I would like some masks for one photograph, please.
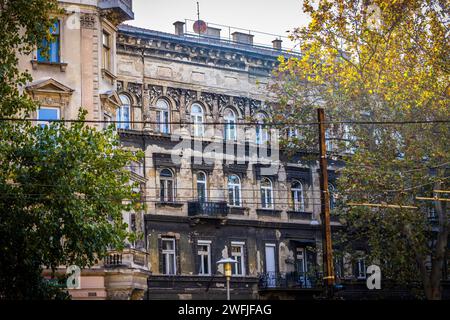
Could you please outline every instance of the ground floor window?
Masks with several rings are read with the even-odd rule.
[[[200,275],[210,275],[212,274],[211,269],[211,241],[199,240],[197,246],[198,252],[198,264],[199,268],[198,273]]]
[[[166,275],[172,275],[176,274],[176,262],[175,239],[171,238],[163,238],[162,241],[162,255],[163,259],[162,263],[163,267],[162,273]]]
[[[237,276],[241,276],[245,275],[245,261],[244,248],[245,244],[242,242],[232,242],[231,247],[231,258],[238,262],[234,264],[234,268],[232,270],[232,274]]]

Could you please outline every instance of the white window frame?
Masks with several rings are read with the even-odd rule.
[[[261,202],[261,207],[264,209],[272,209],[274,208],[273,189],[273,183],[271,179],[267,178],[263,178],[260,182]],[[269,182],[269,186],[263,186],[263,181],[267,181]]]
[[[228,200],[229,206],[234,207],[240,207],[242,206],[241,187],[241,180],[239,176],[235,174],[230,174],[232,175],[228,175],[227,180]],[[230,182],[230,178],[233,176],[237,177],[237,178],[239,182],[238,183],[234,183]],[[230,196],[229,198],[230,192],[230,188],[232,191],[233,198],[231,204],[230,201]]]
[[[118,108],[116,118],[117,121],[125,121],[127,122],[118,122],[117,124],[117,128],[120,129],[130,129],[131,127],[131,122],[130,124],[131,118],[131,98],[124,94],[119,95],[121,102],[121,106]],[[125,115],[124,109],[128,109],[128,119],[124,120],[124,113]],[[126,103],[123,98],[127,99]]]
[[[225,136],[225,140],[230,141],[237,141],[237,124],[236,126],[237,119],[236,114],[232,109],[228,108],[227,108],[224,113],[225,126],[224,130]]]
[[[175,275],[177,274],[176,253],[176,242],[174,238],[162,238],[161,241],[162,249],[161,253],[163,256],[163,263],[165,267],[166,272],[164,274],[167,275]],[[171,241],[173,245],[173,249],[164,249],[164,244],[165,240],[167,242]],[[170,264],[169,262],[171,258],[172,255],[173,259],[173,265],[174,267],[173,274],[167,272],[170,268],[169,269]],[[164,272],[164,267],[162,271]]]
[[[265,144],[265,143],[269,142],[270,138],[269,130],[265,127],[264,123],[265,115],[261,114],[259,114],[256,116],[258,124],[256,126],[256,144],[259,145]]]
[[[197,245],[198,247],[202,246],[206,246],[207,247],[207,251],[206,252],[202,251],[198,248],[197,252],[200,262],[200,266],[199,273],[197,274],[204,276],[208,276],[212,275],[211,251],[211,245],[212,241],[208,240],[198,240]],[[205,273],[204,266],[204,259],[207,259],[207,263],[209,271]]]
[[[245,242],[238,242],[233,241],[232,243],[231,241],[231,258],[237,261],[238,261],[235,257],[241,256],[240,266],[241,264],[241,272],[243,273],[238,273],[238,263],[234,263],[232,269],[232,275],[235,276],[245,276],[246,274],[245,261]],[[239,247],[240,249],[240,253],[238,254],[234,253],[233,251],[233,247]]]
[[[49,125],[51,121],[41,121],[39,118],[39,110],[44,109],[52,110],[56,110],[57,112],[57,119],[55,120],[60,120],[60,113],[61,111],[59,107],[51,107],[41,106],[37,111],[38,119],[37,124],[42,126],[43,125],[47,126]]]
[[[162,168],[159,173],[160,183],[160,201],[163,202],[174,202],[176,197],[175,192],[175,176],[174,171],[168,168]],[[166,170],[167,170],[171,173],[171,177],[162,176],[161,173]],[[170,190],[171,188],[172,196],[170,199],[168,190]],[[169,181],[171,181],[172,186],[169,188]],[[164,190],[164,194],[162,195],[163,190]]]
[[[207,176],[205,172],[201,171],[198,171],[196,175],[197,191],[198,199],[200,202],[200,198],[199,187],[198,189],[199,184],[202,184],[204,189],[204,201],[205,203],[208,199],[207,188]],[[204,179],[205,180],[199,180],[199,176],[200,176],[203,175]]]
[[[298,180],[294,180],[291,184],[291,192],[293,204],[293,207],[294,211],[298,211],[303,212],[305,211],[305,207],[304,190],[302,182]],[[294,187],[294,183],[295,184],[298,183],[300,187]]]
[[[164,99],[158,99],[156,103],[156,109],[157,107],[156,114],[157,126],[158,132],[168,134],[170,133],[170,106],[168,102]]]
[[[357,259],[357,279],[366,279],[366,269],[365,258],[362,257]],[[361,268],[362,266],[362,270]]]
[[[191,120],[193,124],[193,135],[197,137],[201,137],[204,136],[204,109],[200,104],[196,103],[194,103],[191,107]],[[197,107],[200,111],[194,111]]]

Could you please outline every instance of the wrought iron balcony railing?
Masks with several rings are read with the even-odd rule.
[[[188,216],[204,216],[217,217],[224,216],[228,215],[229,208],[228,207],[227,202],[223,201],[224,202],[211,202],[193,201],[189,201],[188,204]]]
[[[302,272],[287,272],[283,273],[273,272],[267,272],[259,275],[259,288],[263,289],[278,288],[289,288],[308,289],[317,287],[317,276],[313,276],[308,273]]]

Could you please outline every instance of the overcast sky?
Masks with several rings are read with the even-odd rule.
[[[305,24],[308,20],[307,16],[302,13],[302,0],[199,0],[200,8],[200,19],[207,22],[263,32],[283,36],[287,36],[286,31]],[[172,33],[174,32],[173,22],[178,20],[183,21],[186,19],[197,19],[197,0],[133,0],[133,10],[135,14],[135,20],[126,22],[129,24],[144,28]],[[254,42],[269,45],[275,37],[255,34]],[[222,30],[221,37],[228,37],[229,32],[227,28],[221,27]],[[284,47],[288,48],[293,46],[285,40]],[[188,30],[192,32],[192,26],[188,25]]]

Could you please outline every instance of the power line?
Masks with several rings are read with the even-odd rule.
[[[26,118],[0,118],[0,121],[34,122],[77,123],[94,123],[117,124],[155,124],[159,125],[164,124],[171,125],[169,124],[186,125],[248,125],[261,126],[265,127],[270,126],[290,125],[293,126],[312,126],[319,125],[319,122],[256,122],[258,121],[248,122],[249,121],[231,123],[218,121],[204,122],[176,121],[163,122],[159,121],[130,121],[108,120],[91,120],[69,119],[48,119]],[[328,121],[322,122],[326,125],[335,124],[371,125],[375,124],[384,125],[393,125],[416,124],[450,123],[450,120],[441,120],[420,120],[398,121]]]

